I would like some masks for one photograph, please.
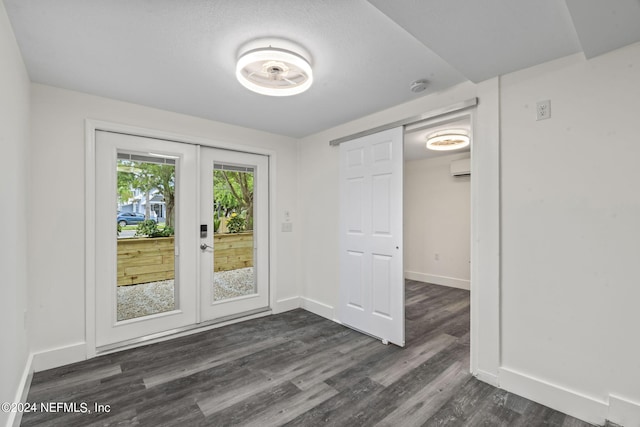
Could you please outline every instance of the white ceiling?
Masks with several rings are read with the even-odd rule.
[[[302,137],[468,80],[475,82],[580,51],[590,57],[640,40],[640,0],[485,0],[369,0],[191,0],[187,2],[170,0],[3,0],[32,81],[294,137]],[[238,51],[246,42],[265,37],[285,38],[301,45],[311,53],[315,82],[310,90],[297,96],[274,98],[249,92],[236,81],[234,73]],[[409,91],[410,82],[423,78],[430,80],[429,88],[418,95]]]

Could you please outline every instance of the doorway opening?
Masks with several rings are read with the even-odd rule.
[[[405,126],[404,141],[404,268],[406,286],[405,305],[405,318],[407,330],[407,344],[411,345],[412,338],[431,333],[446,333],[468,343],[470,334],[471,244],[471,146],[449,151],[436,151],[425,148],[428,136],[452,130],[469,135],[472,144],[472,112],[462,112]]]
[[[253,265],[254,231],[254,168],[215,163],[213,173],[213,221],[214,235],[213,300],[218,301],[255,294],[257,282]]]

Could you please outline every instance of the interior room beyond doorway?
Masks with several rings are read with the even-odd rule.
[[[437,151],[426,149],[427,137],[449,130],[461,131],[471,137],[471,115],[467,113],[406,126],[404,138],[404,270],[407,284],[412,284],[415,294],[405,303],[408,307],[416,299],[426,299],[421,306],[425,308],[426,313],[406,312],[406,321],[410,323],[417,316],[425,316],[437,323],[447,321],[440,312],[429,313],[431,306],[447,306],[446,311],[459,314],[463,312],[465,318],[469,319],[469,294],[462,300],[441,301],[437,295],[430,305],[429,295],[418,292],[421,285],[431,284],[462,289],[470,291],[471,215],[471,196],[470,145],[457,150]]]

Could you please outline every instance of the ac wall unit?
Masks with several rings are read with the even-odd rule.
[[[468,176],[471,174],[470,157],[465,159],[455,160],[450,163],[450,172],[452,176]]]

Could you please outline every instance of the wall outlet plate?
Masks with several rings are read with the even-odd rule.
[[[292,223],[290,222],[284,222],[286,223],[282,223],[282,232],[292,232]]]
[[[539,101],[536,105],[536,121],[548,119],[551,117],[550,103],[550,100],[545,100],[543,101]]]

